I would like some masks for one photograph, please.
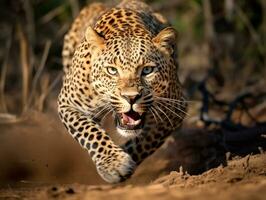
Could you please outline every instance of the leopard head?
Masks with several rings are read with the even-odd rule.
[[[146,33],[135,34],[134,30],[128,30],[119,34],[107,38],[98,34],[93,28],[88,27],[85,34],[85,38],[92,48],[91,63],[91,82],[96,92],[103,95],[104,103],[114,112],[117,130],[120,134],[126,137],[134,137],[141,133],[145,123],[145,116],[149,113],[157,112],[155,102],[160,98],[172,98],[172,94],[179,90],[179,84],[177,74],[177,66],[175,62],[174,55],[176,52],[176,33],[174,29],[170,27],[161,30],[156,36]]]

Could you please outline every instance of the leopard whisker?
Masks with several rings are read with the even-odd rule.
[[[88,110],[91,112],[93,112],[98,109],[107,105],[103,103],[102,105],[98,105],[95,107]]]
[[[95,111],[99,110],[103,107],[107,105],[105,103],[104,105],[100,105],[96,107],[87,109],[88,110],[84,111],[84,114],[89,115],[94,115],[95,113]]]
[[[93,116],[94,119],[101,115],[102,113],[106,111],[106,109],[110,108],[111,106],[112,105],[108,104],[106,105],[99,111]]]
[[[159,114],[154,106],[151,107],[152,109],[158,117],[162,123],[163,121],[163,120]]]
[[[175,112],[170,109],[169,108],[158,101],[156,101],[156,103],[162,106],[166,109],[170,111],[170,112],[174,114],[181,119],[183,118]]]
[[[158,106],[154,106],[155,108],[156,110],[156,108],[162,113],[165,115],[172,127],[174,127],[171,120],[165,112]]]
[[[190,101],[183,99],[182,100],[169,98],[162,97],[154,96],[154,98],[160,99],[173,102],[186,103],[194,103],[197,101]]]
[[[176,106],[181,107],[185,109],[187,106],[186,107],[186,102],[181,102],[183,103],[179,102],[172,101],[161,99],[156,99],[156,101],[161,101],[159,102],[174,104]]]
[[[187,107],[187,102],[185,101],[177,101],[166,99],[156,98],[157,101],[168,102],[168,103],[172,103],[178,106],[185,107],[183,108]]]
[[[109,113],[113,112],[115,110],[111,107],[108,108],[110,109],[102,118],[102,120],[106,119],[104,118],[107,117]]]
[[[175,104],[178,105],[176,106],[174,105],[173,104],[175,103],[171,104],[173,102],[162,101],[161,99],[162,102],[170,106],[175,108],[179,111],[183,113],[184,115],[189,116],[189,114],[179,107],[176,107],[178,106],[182,106],[183,108],[183,106],[179,104]]]
[[[150,105],[153,101],[153,99],[149,99],[142,101],[143,105],[145,102],[145,104],[150,103]]]
[[[152,109],[152,107],[151,107],[147,109],[149,109],[149,110],[152,114],[156,122],[157,125],[158,123],[157,119]]]

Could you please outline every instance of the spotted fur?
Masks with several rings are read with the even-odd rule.
[[[83,148],[87,150],[95,164],[98,172],[105,181],[112,183],[121,182],[130,176],[141,162],[163,144],[165,138],[178,128],[181,124],[186,112],[186,106],[177,74],[177,65],[176,32],[160,14],[153,12],[151,8],[141,1],[131,0],[133,1],[124,1],[115,7],[110,8],[98,3],[85,7],[75,21],[65,37],[63,52],[63,62],[65,74],[62,88],[58,98],[58,109],[60,118],[70,134],[78,141]],[[114,143],[108,134],[101,126],[101,120],[111,112],[114,116],[131,111],[143,114],[144,126],[138,130],[124,129],[118,128],[118,132],[129,139],[124,145],[119,146]],[[157,70],[146,76],[142,75],[144,67],[155,69]],[[108,74],[105,70],[111,66],[118,72],[115,76]],[[134,96],[133,104],[130,98]]]

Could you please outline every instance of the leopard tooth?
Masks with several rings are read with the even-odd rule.
[[[140,124],[141,123],[141,119],[140,119],[136,121],[136,125]]]
[[[136,121],[134,121],[132,125],[139,125],[141,121],[141,119],[140,119]]]

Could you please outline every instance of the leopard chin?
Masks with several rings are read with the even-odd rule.
[[[130,130],[122,129],[118,127],[117,128],[117,132],[122,136],[126,138],[132,139],[137,137],[141,135],[142,129]]]

